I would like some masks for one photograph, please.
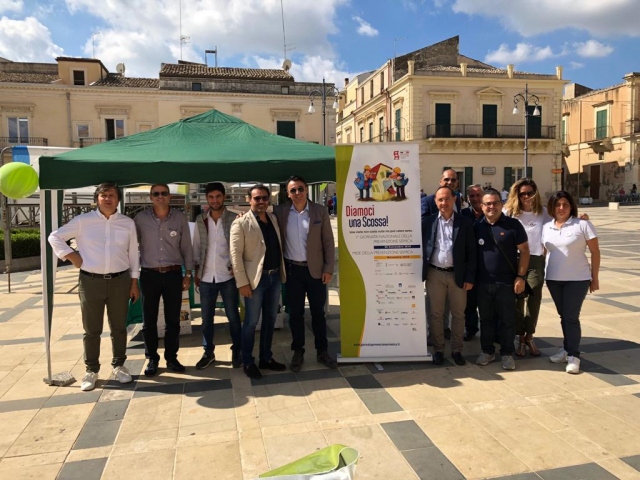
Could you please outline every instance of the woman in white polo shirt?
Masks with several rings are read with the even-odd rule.
[[[558,353],[550,357],[552,363],[567,363],[566,372],[574,374],[579,373],[581,329],[579,317],[581,308],[587,292],[594,292],[599,289],[600,250],[594,226],[587,220],[577,218],[577,206],[571,195],[565,191],[559,191],[551,196],[547,208],[553,220],[543,225],[542,242],[547,252],[546,267],[546,283],[560,317],[564,337],[563,346]],[[591,265],[586,254],[587,247],[591,253]]]
[[[538,319],[543,292],[545,264],[544,248],[541,242],[543,225],[552,219],[542,205],[542,201],[536,184],[531,178],[522,178],[512,185],[508,198],[503,210],[506,215],[513,217],[520,221],[527,233],[530,253],[530,258],[526,281],[532,289],[532,293],[525,299],[516,299],[515,333],[519,338],[519,344],[514,353],[519,356],[525,356],[527,347],[531,355],[539,357],[540,353],[533,339]]]

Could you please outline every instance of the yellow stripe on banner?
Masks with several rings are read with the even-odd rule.
[[[379,260],[398,259],[418,259],[422,258],[421,255],[389,255],[385,256],[374,256],[374,260]]]

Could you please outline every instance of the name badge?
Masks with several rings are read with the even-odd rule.
[[[178,232],[176,231],[171,231],[170,234],[171,237],[176,237],[178,234]]]
[[[484,245],[485,241],[484,243],[484,239],[480,238],[478,241],[479,246],[480,245]]]

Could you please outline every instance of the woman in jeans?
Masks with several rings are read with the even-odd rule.
[[[530,260],[526,280],[533,292],[526,298],[517,298],[516,303],[515,332],[519,339],[519,344],[514,353],[518,356],[524,356],[528,347],[531,356],[539,356],[540,352],[533,339],[538,319],[542,297],[542,291],[544,283],[545,258],[542,242],[542,233],[543,225],[551,220],[542,202],[536,183],[531,178],[523,178],[512,186],[504,208],[504,213],[519,220],[527,232],[530,252]]]
[[[564,340],[563,346],[558,353],[550,357],[552,363],[567,363],[566,373],[579,374],[581,329],[579,317],[581,308],[587,292],[594,292],[599,289],[600,250],[594,226],[587,220],[579,219],[577,215],[577,204],[567,191],[560,191],[550,197],[547,208],[553,220],[543,226],[542,241],[547,252],[546,273],[546,283],[560,317]],[[586,254],[587,247],[591,253],[591,265]]]

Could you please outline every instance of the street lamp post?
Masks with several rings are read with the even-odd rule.
[[[323,119],[322,120],[322,139],[323,145],[326,145],[326,100],[327,96],[331,97],[335,97],[332,107],[334,110],[338,108],[337,98],[339,97],[339,90],[333,86],[327,86],[323,77],[322,84],[322,90],[312,90],[309,95],[310,101],[310,105],[308,111],[309,114],[315,114],[315,109],[313,103],[315,97],[321,97],[321,106]]]
[[[525,94],[519,93],[514,96],[514,108],[512,113],[515,115],[519,113],[518,106],[519,102],[524,102],[525,131],[524,134],[524,169],[523,176],[527,177],[528,167],[528,132],[529,116],[540,116],[540,110],[538,109],[539,99],[536,95],[528,93],[528,84],[525,84]],[[530,101],[535,107],[534,111],[530,114],[528,109]]]

